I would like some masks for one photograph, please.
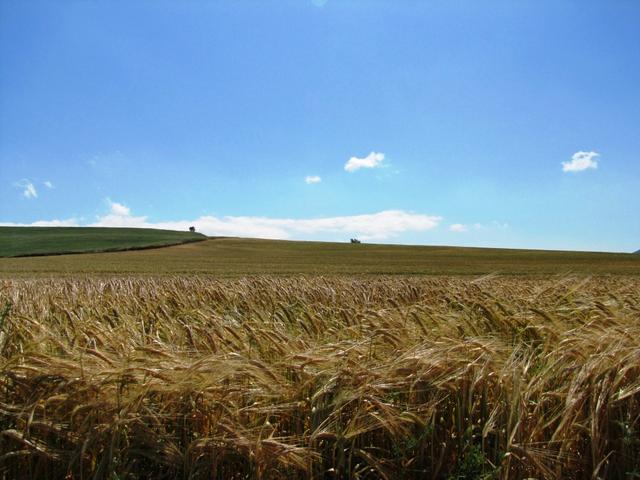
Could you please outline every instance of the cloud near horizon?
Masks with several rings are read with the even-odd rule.
[[[468,228],[466,225],[458,223],[450,225],[449,230],[453,232],[465,232],[469,229]]]
[[[109,201],[110,211],[95,222],[83,225],[75,219],[40,221],[29,224],[5,223],[0,224],[6,226],[76,226],[153,228],[186,231],[191,226],[195,226],[198,232],[211,236],[233,236],[272,239],[286,239],[307,238],[312,235],[324,235],[328,234],[349,236],[356,236],[364,240],[384,240],[409,231],[426,231],[437,227],[441,221],[441,217],[408,212],[401,210],[387,210],[371,214],[305,219],[298,219],[240,216],[202,216],[193,220],[188,220],[161,222],[150,222],[146,216],[133,216],[129,208],[120,203]]]
[[[110,213],[111,215],[120,216],[129,216],[130,214],[130,209],[124,205],[119,203],[108,200],[108,202],[110,206]]]
[[[597,169],[598,165],[598,161],[594,160],[601,155],[594,151],[584,152],[586,151],[578,151],[572,155],[572,160],[570,161],[562,162],[563,172],[578,172],[590,169]]]
[[[350,158],[345,165],[344,168],[347,172],[354,172],[362,168],[377,168],[381,166],[385,158],[385,153],[372,152],[364,158],[352,157]]]
[[[462,233],[473,231],[500,230],[505,230],[510,228],[508,223],[494,220],[487,224],[477,223],[470,224],[454,223],[449,226],[449,232]]]

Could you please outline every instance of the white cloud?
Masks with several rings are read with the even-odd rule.
[[[110,208],[110,214],[116,216],[129,216],[130,214],[130,209],[124,205],[120,203],[114,202],[108,200]]]
[[[53,189],[54,187],[51,181],[44,181],[43,183],[45,186],[46,187],[50,189]]]
[[[393,237],[405,231],[422,231],[431,229],[437,226],[441,220],[441,217],[416,214],[399,210],[387,210],[372,214],[368,214],[314,219],[266,219],[254,218],[253,220],[284,228],[292,236],[298,233],[303,234],[334,233],[353,233],[365,240],[374,239],[383,239]]]
[[[596,152],[592,151],[588,152],[583,151],[579,151],[574,153],[571,161],[562,162],[562,166],[563,172],[576,172],[583,171],[589,169],[597,169],[598,163],[595,159],[600,155]]]
[[[27,224],[23,223],[5,222],[0,222],[0,226],[6,226],[23,227],[27,226],[42,227],[75,227],[80,226],[76,219],[72,218],[71,219],[57,220],[59,219],[38,221],[31,223]]]
[[[278,239],[305,238],[336,238],[349,238],[355,236],[364,240],[384,240],[409,231],[426,231],[437,227],[442,218],[438,216],[433,216],[408,212],[401,210],[388,210],[370,214],[303,219],[238,216],[204,216],[191,220],[159,222],[150,222],[146,216],[132,216],[130,209],[123,204],[109,201],[110,209],[108,213],[87,226],[120,227],[153,228],[187,231],[192,224],[199,232],[212,236],[233,236]],[[48,226],[79,226],[75,219],[49,221]],[[44,227],[46,222],[37,222],[31,225],[39,224]]]
[[[168,222],[148,222],[146,217],[136,217],[129,215],[116,215],[112,213],[100,219],[92,226],[120,226],[157,228],[179,230],[186,230],[194,224],[199,232],[213,236],[235,236],[280,239],[296,238],[332,234],[356,235],[365,240],[384,239],[394,237],[406,231],[425,231],[435,227],[440,223],[441,217],[410,213],[400,210],[388,210],[372,214],[306,219],[297,219],[241,216],[227,216],[223,217],[205,216],[193,220]]]
[[[27,179],[23,179],[14,183],[14,186],[23,190],[22,195],[26,198],[30,199],[37,198],[38,194],[36,189],[32,182]]]
[[[280,239],[296,238],[329,234],[357,235],[364,240],[383,239],[394,237],[406,231],[425,231],[435,227],[441,222],[441,217],[410,213],[399,210],[389,210],[371,214],[310,219],[299,219],[234,216],[217,217],[213,216],[203,216],[193,220],[168,222],[148,222],[146,217],[118,216],[111,214],[101,218],[94,226],[123,226],[186,230],[194,224],[199,232],[213,236],[235,236]]]
[[[25,190],[23,191],[23,195],[27,198],[37,198],[37,192],[33,184],[29,183],[25,186]]]
[[[471,230],[479,231],[492,230],[505,230],[509,228],[509,224],[505,222],[499,222],[494,220],[487,224],[478,223],[468,224],[454,223],[449,226],[449,231],[458,233],[467,232]]]
[[[322,180],[320,176],[314,175],[312,176],[306,176],[305,179],[305,183],[309,184],[313,184],[320,183]]]
[[[458,223],[454,224],[452,224],[449,228],[450,231],[455,232],[465,232],[469,229],[468,228],[466,225]]]
[[[136,217],[131,215],[130,208],[118,202],[113,202],[109,199],[107,199],[109,206],[109,211],[106,215],[99,217],[97,221],[88,226],[117,227],[142,227],[155,228],[146,224],[147,217],[143,216]]]
[[[347,162],[344,167],[345,170],[349,172],[354,172],[362,168],[375,168],[380,167],[385,157],[384,153],[371,152],[370,154],[363,158],[351,157]]]

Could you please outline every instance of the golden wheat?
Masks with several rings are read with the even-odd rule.
[[[220,281],[203,278],[130,278],[3,281],[0,285],[0,474],[5,478],[536,478],[629,478],[640,473],[640,280],[636,277],[600,277],[505,278],[489,276],[475,281],[457,278],[284,278],[260,277]]]

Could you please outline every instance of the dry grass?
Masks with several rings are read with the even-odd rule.
[[[0,258],[0,278],[45,276],[148,275],[155,277],[181,275],[211,275],[217,278],[256,275],[414,275],[480,275],[497,272],[512,275],[554,275],[558,274],[609,275],[640,275],[640,255],[621,253],[610,253],[454,247],[361,244],[225,238],[214,239],[158,249],[108,253],[21,258]]]
[[[640,278],[630,277],[520,279],[488,277],[474,281],[456,278],[404,279],[257,278],[220,281],[181,278],[139,279],[16,280],[0,282],[0,474],[6,478],[439,478],[629,478],[640,473]]]

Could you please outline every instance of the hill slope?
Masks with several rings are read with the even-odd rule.
[[[413,246],[284,241],[229,238],[211,238],[205,241],[159,249],[95,254],[24,258],[0,258],[0,276],[83,273],[104,275],[133,274],[153,275],[196,274],[223,276],[234,276],[260,274],[281,274],[285,275],[308,274],[334,275],[355,274],[455,275],[460,274],[479,275],[497,272],[503,274],[564,274],[568,273],[593,274],[640,274],[640,255],[629,254],[476,248]]]
[[[43,255],[56,255],[70,253],[103,252],[159,247],[197,241],[206,240],[205,236],[197,233],[150,229],[128,228],[62,227],[0,227],[0,257],[34,256]]]

